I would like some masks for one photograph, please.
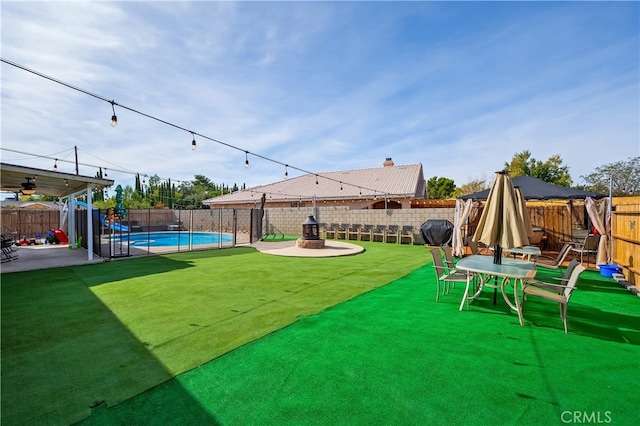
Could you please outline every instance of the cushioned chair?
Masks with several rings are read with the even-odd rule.
[[[341,223],[338,227],[335,234],[336,235],[336,239],[347,239],[349,224],[345,223]]]
[[[399,239],[399,243],[401,243],[406,240],[408,240],[412,246],[414,243],[414,239],[413,226],[411,225],[403,225],[400,231]]]
[[[397,225],[389,225],[387,229],[385,230],[384,241],[386,242],[390,242],[399,243],[399,226]]]
[[[364,224],[366,225],[363,225],[360,231],[360,240],[363,241],[372,241],[373,239],[372,235],[373,233],[373,226],[368,224]]]
[[[535,296],[559,303],[560,314],[564,327],[565,333],[568,333],[567,320],[567,307],[580,275],[585,270],[584,266],[579,264],[574,267],[566,284],[557,284],[549,282],[542,282],[531,281],[524,284],[522,291],[522,300],[518,307],[519,320],[521,325],[524,325],[523,311],[525,302],[529,296]]]
[[[380,242],[384,242],[387,240],[385,239],[386,233],[386,226],[384,225],[377,225],[372,231],[372,241],[378,241],[378,237]]]
[[[335,239],[337,236],[337,231],[339,227],[340,226],[336,223],[331,223],[329,227],[327,228],[326,229],[325,234],[325,238],[328,239]]]
[[[466,274],[458,271],[452,272],[447,268],[445,266],[442,257],[441,249],[435,247],[430,249],[430,251],[433,261],[433,265],[436,276],[437,285],[436,302],[439,302],[440,288],[440,283],[443,283],[443,294],[448,294],[451,283],[467,283],[467,278]]]
[[[347,232],[347,240],[351,240],[351,239],[355,240],[359,240],[360,239],[361,225],[359,224],[353,224],[348,227]]]

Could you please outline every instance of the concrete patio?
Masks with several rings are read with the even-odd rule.
[[[88,253],[84,248],[71,249],[66,245],[46,245],[24,246],[18,246],[14,247],[16,258],[10,261],[3,262],[0,267],[0,272],[3,274],[8,273],[75,265],[103,262],[107,260],[94,255],[94,260],[88,260]]]

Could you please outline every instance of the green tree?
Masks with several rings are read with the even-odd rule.
[[[202,204],[203,200],[220,195],[222,195],[222,186],[215,185],[210,179],[203,175],[197,174],[191,182],[183,182],[177,189],[177,193],[181,195],[178,201],[179,208],[190,209],[205,209],[209,207]]]
[[[135,181],[135,192],[139,194],[142,198],[145,196],[144,189],[140,179],[140,175],[138,174],[136,174]]]
[[[433,199],[440,199],[453,198],[456,188],[454,181],[450,179],[442,177],[436,177],[434,176],[427,181],[427,190],[428,198]]]
[[[605,194],[609,194],[609,186],[611,182],[612,196],[640,196],[640,157],[630,157],[626,160],[620,161],[614,163],[606,164],[596,168],[591,174],[580,177],[586,182],[585,189],[598,193]]]
[[[456,188],[454,195],[457,198],[466,195],[485,190],[489,188],[489,186],[486,179],[474,179],[465,184],[460,187]]]
[[[562,158],[558,155],[551,156],[547,161],[543,162],[533,158],[530,151],[526,150],[520,153],[516,153],[510,162],[505,164],[505,169],[511,177],[522,176],[530,176],[560,186],[569,187],[573,184],[570,176],[568,166],[564,165]]]

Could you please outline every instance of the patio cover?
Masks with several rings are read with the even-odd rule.
[[[528,176],[519,176],[512,178],[513,187],[519,187],[525,200],[530,200],[569,199],[585,199],[586,197],[599,198],[607,197],[604,195],[578,189],[564,187],[546,182],[540,179]],[[489,193],[489,189],[467,195],[461,196],[462,199],[474,199],[483,200],[487,199]]]
[[[102,189],[113,185],[114,180],[65,173],[48,170],[9,164],[5,163],[0,163],[0,191],[18,193],[22,188],[22,183],[26,182],[27,177],[32,178],[36,188],[36,194],[41,194],[55,196],[60,198],[77,196],[83,193],[87,195],[88,204],[91,206],[91,198],[92,192],[95,188]],[[93,260],[93,245],[89,243],[92,239],[92,228],[89,227],[88,255],[88,260]],[[74,209],[69,209],[70,233],[75,233],[71,226],[73,216],[71,213]],[[87,211],[87,222],[91,224],[91,207]],[[75,236],[72,234],[69,240],[75,240]],[[74,248],[74,244],[69,247]]]
[[[22,183],[26,182],[26,177],[32,178],[37,177],[33,182],[36,186],[36,194],[41,194],[55,196],[62,198],[79,192],[86,191],[88,187],[95,187],[99,189],[113,185],[114,181],[112,180],[65,173],[42,169],[21,166],[4,163],[0,163],[0,170],[1,174],[0,181],[2,191],[17,193],[22,189]]]

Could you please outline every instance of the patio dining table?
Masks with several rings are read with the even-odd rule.
[[[503,258],[501,264],[497,264],[493,263],[493,256],[477,255],[473,255],[462,258],[456,265],[456,269],[467,273],[467,281],[465,290],[459,310],[463,310],[465,302],[476,299],[479,295],[484,287],[490,287],[495,289],[500,288],[505,302],[514,310],[518,311],[519,303],[518,292],[523,283],[534,278],[537,271],[534,263],[524,260]],[[514,302],[510,300],[505,290],[508,284],[513,286]],[[470,295],[471,282],[474,281],[474,277],[479,277],[479,283],[475,289],[474,293]],[[495,284],[489,282],[496,277]]]
[[[541,249],[537,246],[526,246],[518,248],[503,249],[504,253],[515,255],[521,255],[523,259],[530,261],[533,256],[535,258],[541,256]]]

